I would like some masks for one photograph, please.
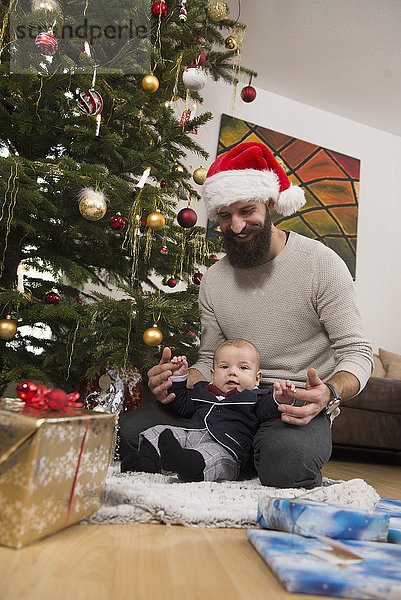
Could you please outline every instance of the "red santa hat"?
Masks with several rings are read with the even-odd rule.
[[[291,184],[283,169],[278,163],[269,149],[263,143],[246,142],[219,156],[211,166],[202,187],[202,196],[205,201],[209,218],[215,218],[221,208],[237,202],[255,201],[267,203],[270,199],[274,201],[274,207],[277,212],[285,216],[291,215],[305,204],[304,191],[298,186]]]

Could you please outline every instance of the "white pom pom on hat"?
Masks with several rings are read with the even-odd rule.
[[[215,218],[221,208],[238,202],[255,201],[266,203],[271,199],[277,212],[285,216],[290,216],[306,203],[304,192],[300,187],[291,184],[286,174],[271,152],[264,144],[255,142],[244,142],[218,157],[211,166],[202,187],[202,197],[205,202],[209,218]]]

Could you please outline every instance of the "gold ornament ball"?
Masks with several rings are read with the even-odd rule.
[[[147,226],[151,229],[155,231],[161,230],[165,225],[165,218],[160,212],[156,211],[148,215],[147,220]]]
[[[177,173],[183,173],[184,171],[184,170],[183,166],[177,163],[175,163],[173,167],[173,171]]]
[[[159,81],[156,76],[153,75],[153,74],[149,74],[142,78],[142,86],[144,90],[148,93],[153,93],[157,91],[159,87]]]
[[[159,330],[156,324],[154,324],[153,327],[147,329],[143,334],[143,341],[144,341],[146,345],[153,347],[158,345],[162,342],[163,338],[162,332]]]
[[[15,335],[17,331],[17,324],[16,320],[12,319],[10,315],[7,315],[5,319],[0,319],[0,339],[7,340],[12,339]]]
[[[225,41],[225,47],[229,50],[235,51],[236,50],[238,46],[238,42],[236,38],[233,36],[231,35],[227,37]]]
[[[220,21],[224,19],[226,15],[227,11],[227,7],[226,3],[220,0],[213,0],[210,4],[208,8],[208,16],[214,21]]]
[[[193,175],[193,179],[197,185],[203,185],[203,184],[206,179],[207,173],[207,169],[203,167],[199,167],[194,171]]]
[[[104,197],[103,193],[89,189],[87,190],[83,190],[80,197],[81,197],[79,204],[79,210],[82,216],[88,220],[93,221],[97,221],[103,218],[107,211],[107,204]]]

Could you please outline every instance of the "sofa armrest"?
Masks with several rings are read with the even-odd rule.
[[[401,452],[401,444],[400,433],[401,427],[401,381],[383,378],[371,377],[368,381],[366,387],[356,396],[342,403],[340,416],[333,421],[332,434],[333,444],[342,446]]]
[[[352,408],[401,414],[401,380],[388,379],[384,378],[370,377],[364,389],[356,396],[344,402],[343,406]]]

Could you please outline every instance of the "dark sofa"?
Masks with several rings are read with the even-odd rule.
[[[372,376],[361,393],[341,405],[341,413],[334,421],[332,430],[333,447],[353,447],[357,448],[401,453],[401,380],[381,378]]]

